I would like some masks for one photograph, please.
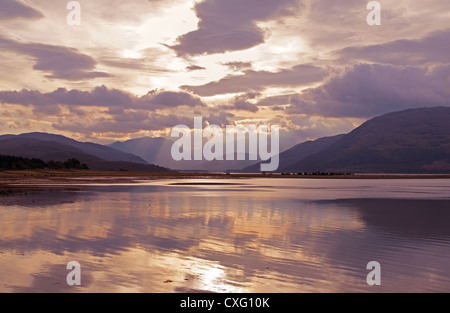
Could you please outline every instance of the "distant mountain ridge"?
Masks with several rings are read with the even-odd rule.
[[[123,142],[117,141],[107,146],[125,153],[130,153],[139,157],[144,160],[148,163],[152,164],[156,164],[166,166],[171,165],[170,161],[174,161],[170,158],[169,160],[171,148],[173,144],[173,141],[163,138],[159,138],[143,137],[141,138],[133,139]]]
[[[278,172],[290,172],[385,173],[430,173],[443,174],[450,173],[450,108],[446,107],[414,109],[391,113],[369,120],[348,134],[322,138],[302,143],[280,154],[280,164]],[[19,135],[0,135],[0,154],[30,158],[37,158],[47,161],[53,160],[62,161],[75,158],[86,164],[92,169],[111,170],[164,171],[168,168],[195,171],[209,171],[222,172],[228,170],[248,172],[260,172],[260,163],[253,161],[246,155],[246,161],[174,161],[171,156],[171,149],[174,141],[169,139],[144,137],[123,142],[116,142],[108,146],[91,143],[83,143],[63,136],[43,133],[31,133]]]
[[[158,138],[145,137],[141,138],[133,139],[123,142],[115,142],[109,145],[109,147],[125,152],[131,153],[139,156],[149,163],[158,165],[176,170],[195,171],[225,172],[226,171],[238,171],[259,161],[250,161],[249,153],[244,155],[245,161],[238,160],[236,155],[233,160],[226,160],[226,155],[224,155],[224,160],[207,161],[203,160],[199,161],[195,160],[185,161],[186,160],[176,161],[172,159],[171,152],[174,141],[164,138]]]

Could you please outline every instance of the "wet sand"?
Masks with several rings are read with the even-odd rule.
[[[0,194],[6,194],[22,190],[32,190],[46,188],[66,188],[73,186],[91,184],[113,184],[134,183],[137,181],[151,181],[165,179],[240,179],[259,178],[294,179],[450,179],[450,174],[365,174],[325,176],[307,175],[256,174],[238,173],[229,174],[211,173],[183,173],[175,172],[159,173],[137,172],[89,171],[66,171],[44,170],[26,170],[22,171],[0,171]]]

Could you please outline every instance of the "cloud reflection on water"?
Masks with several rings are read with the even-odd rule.
[[[45,201],[31,205],[30,195],[17,196],[0,207],[0,291],[39,291],[180,292],[262,292],[375,291],[365,286],[366,264],[373,260],[380,261],[387,274],[379,291],[450,290],[450,273],[447,269],[447,261],[450,256],[450,234],[447,227],[450,217],[450,201],[444,200],[355,199],[319,201],[299,197],[301,186],[294,186],[289,189],[264,186],[246,186],[252,191],[239,189],[235,186],[135,186],[89,187],[71,193],[63,190],[45,191],[32,197],[52,199],[60,204],[47,205]],[[65,264],[74,259],[82,264],[83,284],[81,288],[71,289],[65,285]],[[292,192],[297,187],[299,193]]]

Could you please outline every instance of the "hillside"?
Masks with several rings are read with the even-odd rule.
[[[161,167],[140,162],[139,163],[133,162],[121,161],[119,156],[122,152],[115,156],[112,156],[108,159],[113,159],[118,158],[118,161],[110,161],[102,159],[96,156],[91,155],[73,146],[57,142],[34,139],[23,136],[11,136],[7,135],[0,138],[0,154],[26,158],[33,159],[33,158],[40,159],[46,162],[52,161],[59,161],[63,162],[69,159],[74,158],[87,165],[91,170],[101,170],[114,171],[119,170],[136,171],[159,172],[167,171],[167,169]],[[112,148],[106,147],[106,151],[110,150],[114,152]],[[141,158],[134,157],[138,160]]]
[[[406,111],[391,113],[375,118],[365,123],[350,133],[344,136],[321,152],[312,155],[282,169],[282,171],[298,172],[311,172],[315,171],[336,172],[381,173],[450,173],[450,108],[439,107],[435,108],[412,109]]]
[[[450,107],[414,109],[386,114],[368,121],[347,135],[339,135],[302,143],[280,154],[279,172],[392,173],[443,174],[450,173]],[[229,170],[237,171],[245,167],[244,172],[260,172],[260,164],[253,161],[216,161],[212,162],[200,161],[174,161],[171,157],[172,140],[161,138],[142,138],[121,142],[116,142],[108,146],[91,143],[83,143],[63,136],[40,133],[32,133],[20,135],[0,135],[0,154],[33,159],[40,159],[46,162],[53,160],[62,162],[75,158],[94,170],[118,170],[158,172],[165,171],[169,168],[179,170],[223,172]]]
[[[156,164],[168,167],[175,164],[170,155],[171,148],[173,144],[173,141],[167,139],[161,138],[156,138],[144,137],[121,142],[116,142],[109,145],[109,147],[120,151],[125,153],[129,153],[138,156],[150,164]]]
[[[59,135],[34,132],[36,133],[30,133],[18,135],[6,135],[0,136],[0,141],[12,139],[18,140],[27,139],[32,139],[49,142],[57,143],[75,148],[79,151],[83,153],[103,160],[110,161],[129,162],[147,164],[147,162],[141,158],[135,155],[114,149],[110,147],[98,144],[86,142],[81,142]]]
[[[287,169],[299,161],[304,159],[309,156],[315,154],[324,150],[344,136],[345,135],[336,135],[338,136],[321,138],[314,141],[308,141],[295,146],[292,148],[280,154],[280,160],[279,173],[283,169]],[[243,172],[252,173],[256,173],[260,172],[260,164],[262,163],[258,163],[243,169]],[[261,162],[266,164],[267,162]]]

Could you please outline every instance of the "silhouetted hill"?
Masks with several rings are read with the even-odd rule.
[[[61,144],[75,148],[80,151],[84,153],[98,158],[103,160],[110,161],[130,162],[137,163],[147,164],[147,162],[141,158],[135,155],[129,153],[125,153],[116,149],[98,144],[85,142],[79,142],[75,140],[59,135],[44,133],[30,133],[18,135],[6,135],[0,136],[0,142],[4,140],[13,139],[35,139],[48,142],[53,142]]]
[[[316,172],[314,171],[335,172],[380,173],[450,173],[450,108],[445,107],[416,109],[387,114],[368,121],[321,152],[312,155],[288,167],[282,169],[283,171]]]
[[[115,171],[119,170],[134,171],[161,172],[168,170],[158,166],[140,163],[120,161],[108,161],[92,155],[70,145],[52,141],[47,141],[19,136],[11,136],[7,135],[0,138],[0,154],[26,158],[33,158],[40,159],[46,162],[55,161],[63,162],[69,159],[74,158],[88,165],[89,169],[96,170],[102,170]],[[104,147],[110,150],[112,148]]]
[[[43,160],[47,162],[51,160],[60,161],[64,161],[70,158],[75,158],[80,160],[85,163],[90,163],[93,161],[102,161],[101,159],[86,153],[74,147],[60,143],[29,138],[24,138],[17,136],[10,139],[0,139],[0,154],[6,155],[17,156],[28,158],[35,158]]]
[[[345,135],[336,135],[338,136],[321,138],[314,141],[309,141],[299,144],[288,150],[284,152],[280,153],[280,163],[278,172],[284,171],[291,166],[299,161],[304,159],[309,156],[315,154],[324,150],[341,138]],[[243,169],[243,172],[252,173],[259,173],[261,162]],[[261,163],[268,163],[267,161]]]

